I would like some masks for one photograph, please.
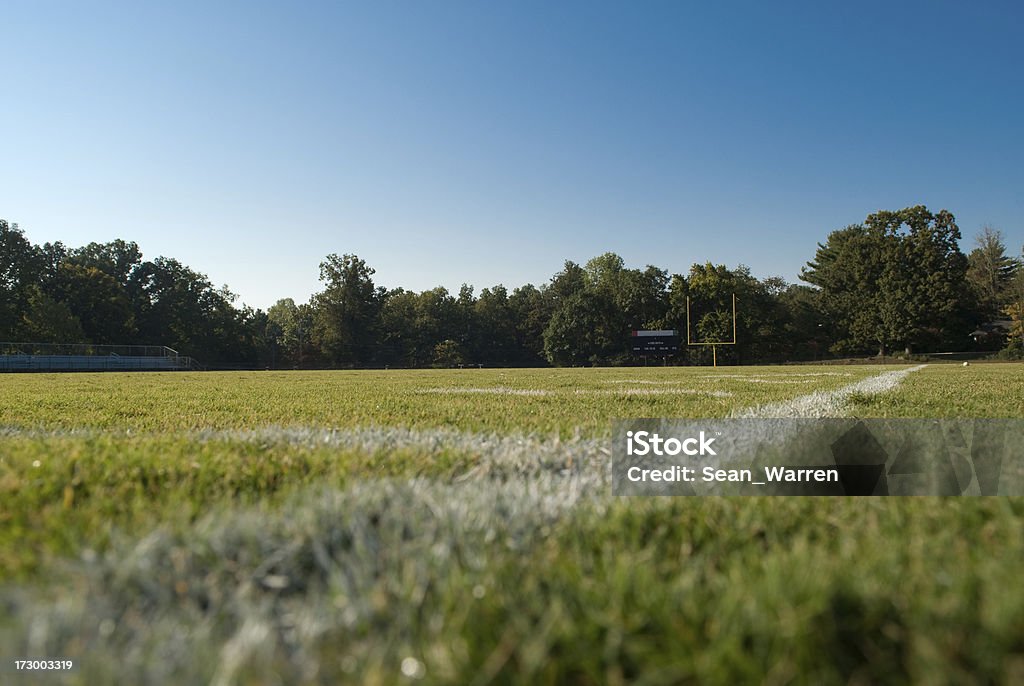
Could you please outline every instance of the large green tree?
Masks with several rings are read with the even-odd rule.
[[[838,338],[832,348],[837,352],[859,352],[874,346],[881,355],[897,347],[913,349],[944,344],[961,345],[966,333],[966,311],[968,299],[965,283],[967,260],[959,248],[960,231],[952,214],[945,210],[933,214],[922,205],[895,211],[881,211],[868,216],[864,223],[833,232],[824,244],[819,244],[815,258],[802,270],[801,279],[821,288],[823,310],[836,321]]]
[[[607,315],[607,304],[600,295],[584,290],[566,297],[554,311],[543,334],[545,356],[550,363],[557,366],[575,366],[601,363],[605,359],[615,341],[608,338]]]
[[[29,290],[26,310],[22,315],[18,330],[20,342],[43,343],[82,343],[85,338],[82,324],[67,305],[50,297],[37,286],[32,286]],[[31,352],[31,348],[21,350],[26,353]]]
[[[379,325],[380,329],[378,350],[379,362],[386,366],[411,367],[417,365],[417,334],[413,327],[417,314],[417,293],[398,288],[386,293],[383,297],[379,317]]]
[[[636,329],[659,328],[665,325],[669,309],[668,275],[666,271],[650,265],[643,270],[626,268],[622,257],[614,253],[606,253],[589,260],[583,268],[567,261],[563,271],[555,275],[545,293],[551,304],[550,314],[543,334],[545,357],[554,364],[620,364],[632,359],[629,349],[629,331]]]
[[[455,341],[458,350],[464,355],[462,343],[457,339],[464,340],[462,336],[454,335],[462,326],[464,321],[458,299],[454,297],[442,286],[421,292],[415,300],[413,323],[414,358],[416,366],[429,366],[437,362],[437,346],[449,340]],[[453,350],[452,346],[445,345],[445,350]]]
[[[235,308],[233,303],[236,298],[226,287],[215,288],[206,275],[196,272],[173,258],[159,257],[140,264],[135,275],[140,293],[137,303],[138,341],[142,343],[166,345],[209,366],[250,366],[256,363],[254,331],[250,325],[253,312]]]
[[[969,295],[966,282],[967,259],[958,246],[961,234],[952,214],[945,209],[933,214],[923,206],[915,206],[896,213],[879,213],[888,231],[897,237],[897,260],[886,265],[886,272],[880,285],[885,305],[883,318],[893,341],[902,346],[908,354],[914,350],[953,346],[957,350],[967,343]],[[869,223],[876,215],[868,217]]]
[[[487,366],[508,366],[515,363],[517,356],[517,337],[515,313],[511,306],[506,288],[500,284],[491,288],[484,288],[476,301],[473,314],[479,333],[471,362],[481,363]]]
[[[39,277],[42,265],[39,251],[24,235],[17,225],[0,218],[0,340],[8,341],[18,337],[22,323],[22,318],[29,308],[29,300],[35,292],[33,288],[39,285]]]
[[[517,364],[524,366],[539,366],[545,364],[543,334],[553,310],[552,301],[546,291],[537,288],[530,283],[513,290],[509,298],[509,306],[512,310],[516,333]]]
[[[823,245],[819,243],[815,258],[802,270],[800,278],[820,289],[823,312],[834,324],[833,352],[852,353],[861,352],[876,346],[879,353],[883,354],[891,342],[882,320],[883,296],[878,287],[888,263],[895,260],[894,238],[875,228],[862,225],[850,225],[843,229],[832,232]]]
[[[694,342],[735,341],[734,345],[717,347],[719,359],[735,362],[747,359],[780,359],[786,343],[783,329],[785,314],[777,296],[785,287],[784,282],[777,278],[763,282],[754,277],[744,264],[730,270],[725,265],[693,264],[688,278],[686,291],[691,301],[691,338]],[[699,360],[707,359],[707,346],[691,352],[691,358]],[[734,318],[733,305],[734,295],[736,299],[736,312]]]
[[[825,356],[834,338],[833,323],[823,310],[820,290],[808,286],[792,284],[786,287],[778,296],[778,307],[782,313],[780,319],[784,344],[784,353],[780,358],[786,360],[809,359],[816,360]]]
[[[297,305],[292,298],[282,298],[270,307],[266,314],[265,337],[269,347],[269,364],[273,367],[292,367],[301,368],[305,366],[310,356],[309,344],[312,327],[312,308],[307,304]]]
[[[375,271],[357,256],[330,254],[320,265],[320,279],[325,285],[324,290],[314,296],[314,337],[329,362],[336,366],[362,366],[372,362],[377,334],[376,326],[384,291],[375,287],[372,277]]]
[[[138,245],[134,242],[129,242],[119,239],[106,243],[99,243],[93,242],[83,247],[69,251],[67,260],[79,266],[95,268],[110,276],[116,283],[126,289],[131,286],[134,273],[142,263],[143,255]]]
[[[126,289],[107,273],[94,266],[84,266],[71,261],[66,261],[60,265],[48,289],[55,299],[65,304],[81,323],[84,335],[88,342],[100,344],[124,344],[134,337],[134,315]]]

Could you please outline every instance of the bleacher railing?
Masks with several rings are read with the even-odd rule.
[[[0,342],[0,371],[65,371],[192,370],[202,368],[190,357],[181,355],[175,350],[165,346],[145,345],[116,345],[16,342]]]

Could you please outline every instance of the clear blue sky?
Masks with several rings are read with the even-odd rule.
[[[694,261],[749,265],[757,276],[780,275],[792,281],[829,231],[863,220],[869,212],[921,203],[955,212],[967,250],[982,223],[1001,228],[1014,255],[1024,242],[1024,11],[1017,2],[511,2],[64,2],[4,0],[0,7],[3,44],[0,69],[0,217],[19,223],[33,242],[62,241],[70,246],[119,238],[137,241],[148,258],[170,255],[230,287],[248,304],[265,308],[282,296],[304,301],[318,288],[318,264],[327,253],[356,253],[377,270],[377,284],[414,289],[546,282],[568,258],[581,262],[606,251],[619,252],[630,266],[654,265],[684,274]]]

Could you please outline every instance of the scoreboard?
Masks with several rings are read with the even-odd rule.
[[[631,334],[631,349],[634,354],[647,355],[673,355],[679,351],[680,336],[678,330],[633,330]]]

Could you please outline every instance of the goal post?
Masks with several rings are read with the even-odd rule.
[[[732,303],[732,340],[726,341],[693,341],[691,333],[692,328],[691,321],[691,299],[687,295],[686,302],[687,324],[687,346],[711,346],[713,353],[713,366],[717,367],[717,347],[721,345],[737,345],[737,316],[736,295],[734,292],[731,299]]]

